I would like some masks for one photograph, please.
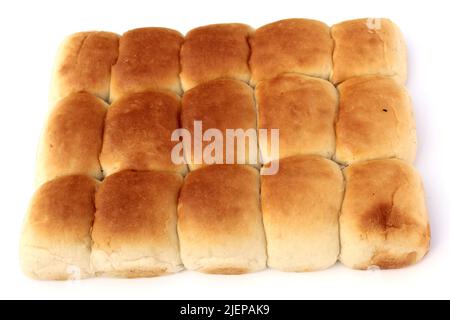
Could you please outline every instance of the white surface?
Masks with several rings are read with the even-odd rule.
[[[117,298],[182,299],[211,298],[232,299],[369,298],[450,298],[449,180],[450,156],[450,106],[449,101],[450,83],[448,79],[450,55],[449,24],[447,1],[367,1],[248,1],[171,1],[167,0],[147,1],[76,1],[0,1],[0,118],[1,160],[0,287],[0,298]],[[400,26],[407,40],[410,56],[410,78],[408,86],[415,103],[419,142],[417,166],[423,177],[426,189],[433,236],[431,252],[421,264],[404,270],[384,272],[355,272],[339,266],[323,272],[307,274],[290,274],[271,271],[245,276],[230,277],[209,276],[187,272],[161,278],[132,280],[95,279],[74,283],[38,282],[27,279],[19,270],[17,250],[20,230],[28,202],[32,194],[36,148],[40,132],[46,118],[50,73],[57,47],[64,36],[77,31],[99,29],[121,33],[131,28],[149,26],[162,26],[174,28],[184,33],[199,25],[222,22],[244,22],[256,27],[282,18],[299,17],[319,19],[330,25],[349,18],[368,17],[389,17]]]

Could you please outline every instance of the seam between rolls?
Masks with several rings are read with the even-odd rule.
[[[332,31],[333,27],[332,25],[329,29],[329,35],[332,41],[333,47],[332,46],[331,59],[331,68],[328,81],[329,80],[334,86],[334,82],[332,81],[334,73],[335,57],[336,45],[336,41],[333,36],[333,32]]]
[[[252,34],[247,34],[246,39],[246,41],[248,48],[249,49],[246,63],[249,71],[250,73],[250,78],[248,82],[249,86],[253,87],[251,88],[256,88],[256,84],[254,83],[253,82],[253,74],[250,62],[253,53],[252,48],[250,41],[250,37],[251,37],[254,32],[255,34],[255,30],[252,30],[251,32]]]
[[[344,201],[346,196],[347,190],[347,185],[348,181],[345,172],[346,167],[345,167],[341,169],[341,172],[343,180],[343,190],[340,208],[338,214],[338,223],[339,249],[336,263],[337,262],[341,260],[342,247],[341,228],[341,219]]]
[[[266,227],[264,221],[264,217],[262,207],[262,184],[261,169],[259,172],[258,178],[259,176],[259,186],[258,199],[260,212],[261,214],[260,219],[263,230],[265,245],[265,252],[266,256],[265,263],[265,267],[267,270],[268,266],[269,259],[268,248],[268,244],[266,231]]]
[[[119,59],[120,49],[120,45],[122,37],[120,34],[117,40],[117,57],[109,67],[109,83],[107,95],[105,102],[108,103],[108,107],[112,102],[111,99],[111,93],[112,75],[112,70],[113,68],[117,63]]]
[[[104,113],[102,130],[101,137],[101,145],[99,153],[97,155],[97,160],[100,168],[101,174],[101,180],[99,181],[103,181],[106,177],[106,174],[103,168],[102,162],[100,161],[100,157],[103,149],[105,137],[106,120],[110,105],[107,103],[106,102],[107,106],[105,109],[105,113]]]
[[[183,39],[178,51],[178,63],[179,69],[178,67],[177,77],[180,91],[177,93],[181,96],[179,97],[183,97],[184,95],[185,90],[184,90],[181,79],[182,68],[181,59],[181,51],[185,43],[186,39],[185,40],[185,35],[183,35]]]
[[[83,49],[83,47],[88,38],[89,38],[90,34],[86,34],[81,41],[80,45],[79,46],[75,55],[76,57],[76,64],[78,67],[79,63],[79,60],[81,52]]]
[[[186,269],[185,266],[184,262],[182,258],[181,249],[181,243],[180,239],[178,226],[179,224],[179,208],[181,193],[183,186],[184,188],[185,180],[187,178],[183,177],[183,180],[181,185],[178,191],[177,197],[176,214],[176,220],[175,231],[177,239],[178,251],[180,261],[182,270],[183,269]]]
[[[337,127],[339,116],[340,110],[340,106],[341,96],[340,92],[337,87],[338,86],[333,85],[335,89],[335,92],[337,96],[337,104],[335,109],[335,113],[333,122],[334,140],[334,148],[333,153],[331,156],[331,160],[337,162],[336,160],[337,146],[338,142],[337,144]]]
[[[96,274],[96,271],[94,267],[93,268],[92,257],[93,247],[95,243],[94,244],[93,235],[93,230],[96,219],[97,213],[97,201],[96,203],[97,194],[100,186],[100,182],[96,184],[93,200],[94,202],[94,213],[92,222],[91,227],[89,233],[89,241],[90,239],[89,247],[90,245],[89,264],[90,272],[95,278]]]

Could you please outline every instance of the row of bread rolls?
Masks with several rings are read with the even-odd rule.
[[[407,57],[405,43],[397,26],[387,19],[363,19],[348,21],[330,27],[319,21],[304,19],[289,19],[272,23],[255,30],[245,24],[221,24],[199,27],[187,33],[186,37],[174,30],[162,28],[145,28],[130,30],[121,36],[106,32],[84,32],[75,34],[67,38],[60,48],[55,69],[51,96],[55,101],[73,92],[87,91],[105,100],[113,101],[128,93],[152,90],[170,90],[180,94],[204,82],[221,78],[232,78],[255,85],[262,80],[267,80],[284,73],[297,73],[322,78],[337,84],[354,77],[373,75],[394,77],[404,84],[407,76]]]
[[[122,170],[150,170],[175,172],[184,175],[187,171],[186,165],[173,163],[171,154],[178,141],[171,141],[172,133],[178,128],[185,128],[191,134],[190,145],[185,140],[184,150],[189,169],[194,170],[205,165],[203,161],[194,158],[194,121],[202,121],[202,134],[211,128],[220,129],[224,137],[222,162],[226,163],[225,129],[268,129],[267,141],[258,140],[258,135],[249,136],[254,142],[247,141],[245,150],[240,149],[235,138],[235,164],[244,151],[245,164],[256,164],[250,160],[251,148],[259,143],[263,163],[296,155],[316,155],[332,159],[341,164],[346,165],[360,161],[390,158],[396,158],[411,162],[415,160],[416,144],[415,123],[410,99],[406,89],[392,78],[375,76],[355,78],[344,82],[336,89],[332,84],[321,79],[290,73],[260,82],[256,87],[254,100],[252,88],[242,81],[230,79],[218,79],[203,83],[186,92],[181,99],[175,93],[151,91],[128,94],[108,105],[100,99],[88,93],[74,93],[60,100],[51,111],[39,148],[37,185],[62,175],[77,174],[88,175],[98,179]],[[271,129],[279,129],[279,153],[272,152]],[[211,142],[205,141],[202,146],[202,155]]]
[[[38,279],[53,279],[84,278],[92,276],[145,277],[177,272],[184,269],[216,274],[239,274],[263,270],[267,267],[285,271],[298,272],[321,270],[331,267],[338,259],[347,267],[364,270],[375,266],[384,269],[405,267],[418,262],[428,251],[430,236],[423,191],[419,175],[409,163],[395,159],[367,161],[351,165],[342,171],[337,164],[327,159],[315,156],[295,156],[281,160],[279,174],[270,176],[260,175],[254,167],[241,165],[212,165],[190,172],[185,179],[179,174],[166,172],[124,170],[109,176],[101,183],[87,176],[77,175],[61,177],[46,183],[38,189],[31,203],[22,239],[22,265],[26,274]]]

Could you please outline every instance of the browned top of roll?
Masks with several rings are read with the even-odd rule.
[[[119,52],[119,56],[117,62],[112,68],[111,93],[111,101],[115,100],[124,94],[149,90],[172,90],[180,94],[181,90],[178,77],[180,70],[179,57],[179,53],[183,40],[183,36],[178,32],[174,30],[163,28],[141,28],[128,31],[122,37],[120,41]]]
[[[92,236],[96,246],[106,250],[120,249],[121,247],[130,245],[136,248],[150,244],[159,244],[166,246],[168,242],[168,238],[172,236],[172,230],[169,230],[171,221],[169,217],[176,214],[176,209],[179,189],[183,180],[180,175],[170,173],[150,171],[141,172],[126,170],[107,177],[101,185],[96,196],[96,207],[95,222]]]
[[[250,77],[250,71],[247,63],[249,58],[250,52],[248,41],[248,37],[252,31],[252,28],[244,24],[233,23],[231,24],[217,24],[200,27],[190,31],[187,35],[180,54],[182,69],[180,76],[183,85],[183,89],[186,91],[203,82],[220,78],[232,78],[248,82]]]
[[[300,73],[327,79],[331,73],[333,43],[328,26],[320,21],[304,19],[288,19],[271,23],[256,30],[254,34],[250,37],[250,41],[252,52],[250,60],[250,66],[252,73],[251,83],[255,85],[262,80],[269,79],[280,74],[288,72],[293,72]]]

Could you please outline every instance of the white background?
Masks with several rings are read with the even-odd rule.
[[[279,0],[198,1],[191,0],[121,1],[0,1],[0,169],[0,298],[83,298],[220,299],[385,298],[450,298],[449,180],[450,126],[449,82],[450,40],[447,1],[360,1],[283,1]],[[424,179],[433,235],[431,252],[420,265],[398,271],[380,271],[360,272],[348,270],[339,265],[327,271],[307,274],[293,274],[270,271],[244,276],[211,276],[186,272],[161,278],[132,280],[94,279],[74,283],[40,282],[27,279],[21,272],[18,263],[18,243],[21,226],[28,202],[32,194],[36,148],[47,110],[48,92],[52,65],[59,42],[68,34],[84,30],[106,30],[120,33],[136,27],[157,26],[171,27],[185,33],[190,29],[200,25],[223,22],[243,22],[256,27],[277,20],[292,17],[302,17],[322,20],[330,25],[346,19],[365,17],[388,17],[395,21],[403,31],[409,47],[410,61],[410,79],[408,84],[414,101],[420,147],[416,164]]]

